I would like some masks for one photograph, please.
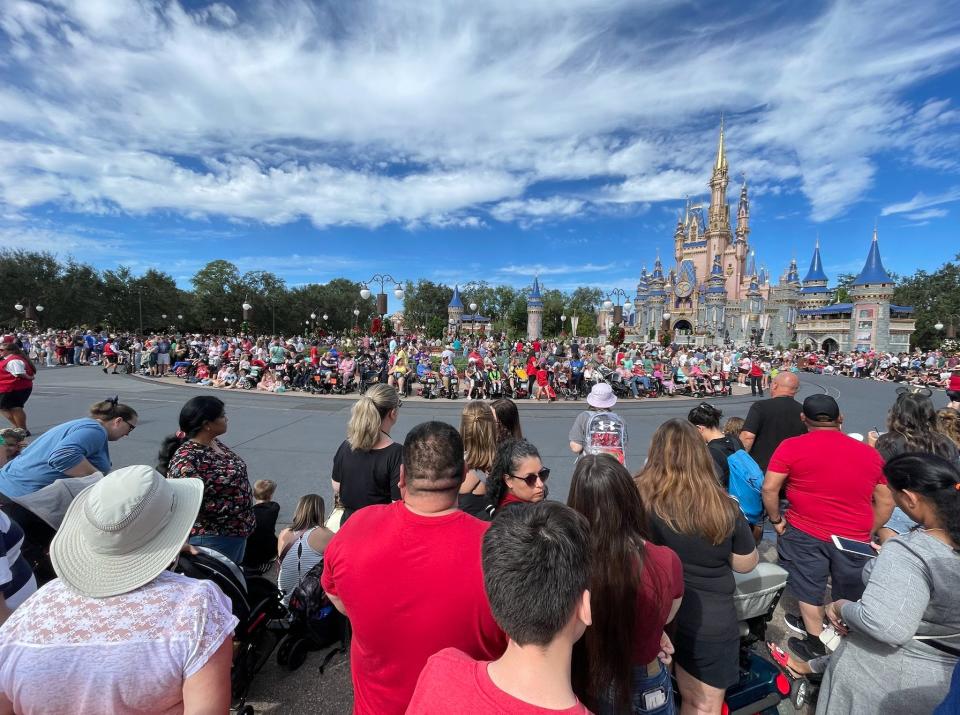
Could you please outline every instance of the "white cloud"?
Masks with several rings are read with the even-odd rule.
[[[549,266],[542,264],[516,265],[512,264],[495,269],[496,273],[503,275],[532,277],[538,275],[560,275],[584,273],[601,273],[622,267],[622,264],[615,263],[601,264],[586,263],[578,265],[553,265]]]
[[[931,208],[907,214],[906,217],[913,221],[928,221],[929,219],[942,218],[948,215],[948,210],[944,209],[937,209]]]
[[[914,212],[918,210],[949,203],[960,201],[960,186],[956,186],[940,194],[929,196],[919,191],[913,198],[907,201],[886,206],[881,211],[882,216],[904,213]]]
[[[778,17],[736,4],[702,16],[679,0],[650,3],[551,0],[421,3],[410,0],[369,0],[346,3],[267,0],[235,7],[221,1],[190,11],[175,1],[158,4],[127,0],[60,0],[56,3],[0,0],[0,29],[9,51],[0,61],[0,73],[17,79],[0,86],[0,214],[50,203],[90,213],[173,211],[191,217],[212,215],[277,224],[305,218],[317,225],[481,226],[483,214],[525,225],[605,206],[677,199],[705,193],[718,114],[726,109],[732,182],[742,169],[757,186],[803,191],[815,221],[835,217],[866,196],[876,177],[876,155],[901,148],[903,160],[938,169],[954,169],[958,114],[947,99],[931,98],[914,107],[903,95],[918,83],[956,66],[960,57],[960,14],[937,2],[835,2],[818,11],[796,7]],[[531,188],[549,182],[550,198],[533,198]],[[584,192],[582,181],[600,179],[606,189]]]

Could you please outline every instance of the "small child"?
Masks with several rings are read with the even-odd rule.
[[[723,426],[723,431],[726,435],[739,438],[739,433],[742,431],[744,423],[744,418],[733,416],[726,420]]]
[[[546,397],[550,401],[555,401],[556,395],[549,383],[549,372],[545,363],[538,367],[536,374],[536,381],[537,393],[536,398],[538,402],[542,397]]]
[[[265,479],[255,481],[253,488],[255,503],[253,508],[256,522],[254,530],[248,537],[243,562],[244,568],[262,573],[268,570],[275,562],[278,554],[277,537],[275,530],[280,508],[278,503],[272,500],[277,486],[276,482]]]

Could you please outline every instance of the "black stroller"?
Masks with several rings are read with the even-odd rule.
[[[203,547],[197,547],[198,554],[181,554],[175,570],[189,577],[213,581],[231,601],[233,613],[240,622],[235,630],[234,655],[231,673],[232,707],[241,715],[254,715],[254,709],[246,701],[253,678],[262,668],[277,646],[279,634],[270,624],[283,621],[287,613],[281,602],[281,595],[275,584],[267,579],[256,576],[245,577],[239,567],[217,551]]]

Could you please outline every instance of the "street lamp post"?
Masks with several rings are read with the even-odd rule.
[[[669,335],[671,314],[668,312],[663,312],[662,316],[661,335]]]
[[[603,303],[603,307],[608,310],[613,309],[613,325],[618,327],[623,321],[623,314],[624,310],[629,312],[633,306],[628,294],[622,289],[618,288],[614,288],[606,297]],[[621,299],[625,299],[624,300],[621,306]]]
[[[945,326],[946,328],[945,338],[950,339],[954,339],[956,336],[956,323],[960,321],[960,315],[954,314],[948,314],[943,317],[947,320],[946,327],[943,322],[938,320],[938,322],[933,326],[938,332],[943,330]]]
[[[39,318],[39,313],[43,312],[45,306],[39,305],[34,306],[29,300],[24,302],[19,302],[14,305],[15,310],[19,312],[24,312],[24,320],[37,322]]]
[[[565,313],[560,315],[561,329],[560,331],[562,335],[562,333],[565,332],[565,322],[567,318],[566,314]]]
[[[360,312],[358,308],[355,307],[352,311],[355,319],[355,328],[359,328],[359,316]]]
[[[387,297],[384,286],[388,283],[394,283],[394,295],[398,300],[402,300],[404,296],[404,292],[401,287],[399,281],[388,274],[381,274],[377,273],[362,284],[363,286],[360,292],[361,298],[365,300],[371,297],[371,292],[368,286],[372,283],[379,283],[381,292],[376,295],[376,304],[377,312],[382,320],[388,311],[388,306]]]

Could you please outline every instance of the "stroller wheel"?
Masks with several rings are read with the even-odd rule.
[[[255,715],[255,710],[252,705],[246,705],[238,711],[238,715]]]

